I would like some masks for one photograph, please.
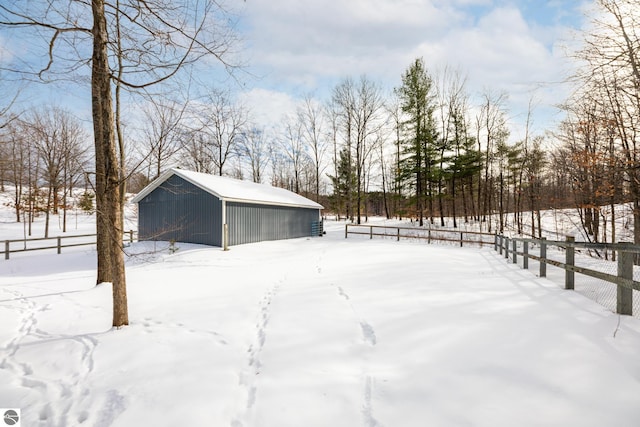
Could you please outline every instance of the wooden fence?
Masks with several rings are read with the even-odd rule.
[[[514,264],[518,264],[518,257],[522,257],[523,269],[529,269],[529,260],[539,261],[539,277],[547,277],[547,264],[563,269],[565,273],[564,288],[571,290],[575,289],[575,273],[581,274],[605,281],[616,285],[616,313],[628,315],[633,315],[633,290],[640,291],[640,282],[634,279],[634,265],[640,261],[640,245],[625,243],[610,244],[602,243],[576,242],[574,236],[567,236],[565,241],[556,241],[544,239],[510,237],[494,234],[468,231],[409,227],[397,227],[382,225],[369,225],[345,224],[345,240],[350,235],[363,235],[373,237],[393,238],[398,241],[402,238],[426,240],[429,244],[433,241],[457,242],[461,247],[465,245],[493,245],[494,249]],[[616,275],[576,265],[576,249],[581,249],[601,251],[606,249],[617,253]],[[550,247],[555,247],[564,252],[564,260],[560,261],[549,258],[546,251]],[[539,248],[537,255],[530,251],[534,245]]]
[[[57,254],[61,254],[63,248],[82,246],[96,245],[95,239],[88,241],[84,240],[96,237],[96,234],[85,234],[83,235],[75,235],[61,236],[46,238],[33,238],[23,239],[5,240],[4,249],[4,259],[9,261],[11,253],[27,252],[32,251],[57,249]],[[135,233],[131,230],[124,233],[123,238],[123,242],[133,242]],[[48,241],[56,241],[56,245],[47,245]],[[15,249],[16,244],[21,244],[22,248]],[[73,240],[72,243],[63,244],[64,240],[68,241]],[[11,248],[13,243],[14,249]],[[41,241],[45,243],[40,244]]]
[[[539,261],[539,277],[546,277],[547,269],[547,263],[565,270],[565,289],[573,290],[575,286],[575,272],[615,284],[617,288],[616,303],[616,312],[620,314],[633,315],[633,290],[640,291],[640,282],[634,280],[634,262],[640,252],[640,245],[625,243],[609,244],[601,243],[575,242],[574,236],[567,236],[565,241],[552,241],[544,239],[518,238],[511,238],[496,234],[494,249],[514,264],[518,264],[518,257],[523,256],[523,268],[528,269],[529,258]],[[576,265],[575,258],[576,249],[608,250],[617,252],[617,275],[583,267]],[[557,247],[565,251],[564,263],[547,257],[547,247]],[[530,245],[539,245],[539,256],[529,253]],[[517,249],[521,246],[522,250]]]
[[[372,240],[374,236],[379,237],[390,237],[395,238],[398,242],[401,238],[408,239],[415,239],[426,240],[428,244],[434,241],[439,241],[459,243],[460,247],[466,245],[494,245],[495,241],[495,234],[470,231],[441,229],[435,228],[399,227],[393,226],[379,225],[345,224],[345,239],[350,235],[367,235]]]

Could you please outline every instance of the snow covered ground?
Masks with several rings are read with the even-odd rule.
[[[640,319],[617,315],[587,298],[510,264],[490,249],[473,249],[344,237],[342,225],[329,224],[328,236],[239,246],[225,252],[217,248],[178,243],[179,251],[170,255],[165,244],[136,243],[128,249],[127,275],[131,326],[118,330],[111,329],[110,285],[95,286],[95,249],[72,248],[61,254],[35,252],[0,261],[0,407],[22,409],[22,426],[346,426],[638,426],[640,409]],[[11,232],[16,224],[0,223],[0,237]]]

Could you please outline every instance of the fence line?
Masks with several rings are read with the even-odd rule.
[[[427,240],[428,244],[432,241],[441,241],[458,243],[462,248],[464,244],[475,245],[493,245],[495,241],[495,234],[471,231],[423,228],[376,225],[352,224],[345,224],[345,240],[349,234],[356,235],[368,235],[371,240],[374,236],[381,237],[393,237],[398,241],[402,238]],[[477,236],[475,240],[468,236]],[[392,234],[386,230],[393,230]],[[404,232],[409,230],[411,234]],[[448,237],[452,235],[456,237]]]
[[[633,290],[640,291],[640,282],[634,280],[633,271],[634,262],[640,252],[640,245],[625,243],[602,243],[576,242],[574,236],[567,236],[565,241],[553,241],[544,239],[522,238],[511,238],[501,235],[496,235],[494,249],[514,264],[518,264],[518,256],[523,256],[523,268],[528,270],[528,259],[539,260],[540,277],[547,277],[546,265],[549,264],[565,270],[565,289],[575,290],[575,272],[617,285],[616,302],[616,313],[629,315],[633,315]],[[577,266],[575,260],[576,248],[616,251],[618,255],[617,260],[617,274],[615,275],[588,268]],[[565,250],[565,258],[564,262],[551,259],[547,257],[547,249],[550,245]],[[535,244],[540,246],[539,256],[529,253],[529,244]],[[523,251],[518,251],[518,243],[522,244]]]
[[[640,291],[640,281],[634,280],[634,265],[640,258],[640,245],[628,243],[604,243],[576,242],[574,236],[567,236],[565,241],[530,238],[509,237],[497,234],[468,231],[372,225],[345,224],[345,240],[350,235],[363,235],[372,237],[391,237],[398,241],[402,238],[419,239],[430,241],[443,241],[460,243],[461,248],[464,244],[481,245],[493,245],[494,249],[514,264],[518,264],[518,257],[522,257],[522,267],[529,270],[529,260],[539,261],[539,277],[547,277],[547,264],[565,270],[564,287],[569,290],[575,290],[575,273],[580,274],[604,281],[615,285],[615,312],[619,314],[633,315],[633,291]],[[599,250],[607,250],[617,253],[616,275],[594,269],[576,265],[576,249]],[[553,260],[548,256],[548,247],[555,247],[564,251],[564,261]],[[529,250],[537,245],[540,249],[537,255]],[[472,236],[477,236],[478,240],[472,240]]]
[[[4,249],[4,259],[9,261],[11,253],[27,252],[32,251],[56,249],[58,254],[61,254],[62,248],[68,248],[73,247],[95,245],[95,241],[88,242],[72,243],[63,245],[62,242],[65,239],[78,239],[83,238],[96,237],[96,234],[84,234],[82,235],[73,235],[44,238],[15,239],[9,240],[5,240]],[[51,241],[53,240],[57,241],[55,246],[47,246],[27,247],[28,244],[40,241]],[[123,233],[123,241],[134,242],[134,230],[130,230]],[[23,249],[11,249],[11,244],[15,244],[19,243],[23,245]]]

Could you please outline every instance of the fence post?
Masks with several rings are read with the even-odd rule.
[[[546,261],[546,251],[547,247],[546,243],[546,239],[547,238],[543,237],[540,240],[540,267],[539,276],[542,277],[546,277],[546,267],[547,265],[545,259]]]
[[[463,232],[460,232],[460,247],[463,247]]]
[[[512,239],[512,262],[513,264],[517,264],[517,239],[513,238],[515,239]]]
[[[5,260],[9,260],[10,256],[10,244],[9,240],[6,240],[5,243]]]
[[[348,224],[345,224],[345,239],[347,239],[348,233]]]
[[[397,231],[397,241],[400,241],[400,229],[398,226]]]
[[[431,230],[429,227],[428,232],[428,244],[432,243],[431,242]]]
[[[373,237],[373,226],[370,226],[370,239],[374,238]]]
[[[523,269],[528,269],[528,241],[525,240],[523,243]]]
[[[499,247],[499,254],[502,255],[503,253],[503,240],[504,236],[502,235],[500,235],[499,240],[500,240]]]
[[[508,259],[509,257],[509,238],[505,236],[504,238],[505,246],[505,258]]]
[[[572,244],[576,241],[574,236],[566,236],[566,240],[567,244],[566,249],[566,267],[573,267],[575,264],[575,248]],[[575,272],[571,271],[567,268],[565,272],[565,289],[573,290],[575,286]]]
[[[133,243],[133,230],[129,230],[129,239],[130,243]]]
[[[498,252],[498,236],[496,232],[494,235],[494,251]]]
[[[618,284],[617,287],[617,307],[616,312],[619,314],[632,315],[633,297],[633,290]],[[633,279],[633,275],[634,253],[630,252],[624,252],[618,251],[618,271],[617,273],[618,277],[626,279]]]
[[[57,238],[57,254],[61,254],[61,238],[59,235]]]

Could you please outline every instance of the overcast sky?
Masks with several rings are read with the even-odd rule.
[[[251,82],[247,98],[261,120],[272,121],[304,94],[311,93],[320,98],[327,98],[332,88],[345,77],[364,75],[389,90],[400,85],[402,74],[417,57],[423,57],[429,70],[435,73],[446,66],[458,69],[467,76],[468,92],[478,98],[486,89],[495,92],[505,91],[509,96],[510,115],[514,123],[514,134],[518,133],[518,123],[522,123],[530,97],[534,95],[538,103],[535,127],[541,130],[547,128],[558,116],[552,106],[564,100],[568,90],[560,83],[570,74],[570,63],[566,58],[566,49],[585,20],[584,12],[589,1],[571,0],[265,0],[246,0],[239,27],[247,44],[246,56],[252,72],[259,77]]]

